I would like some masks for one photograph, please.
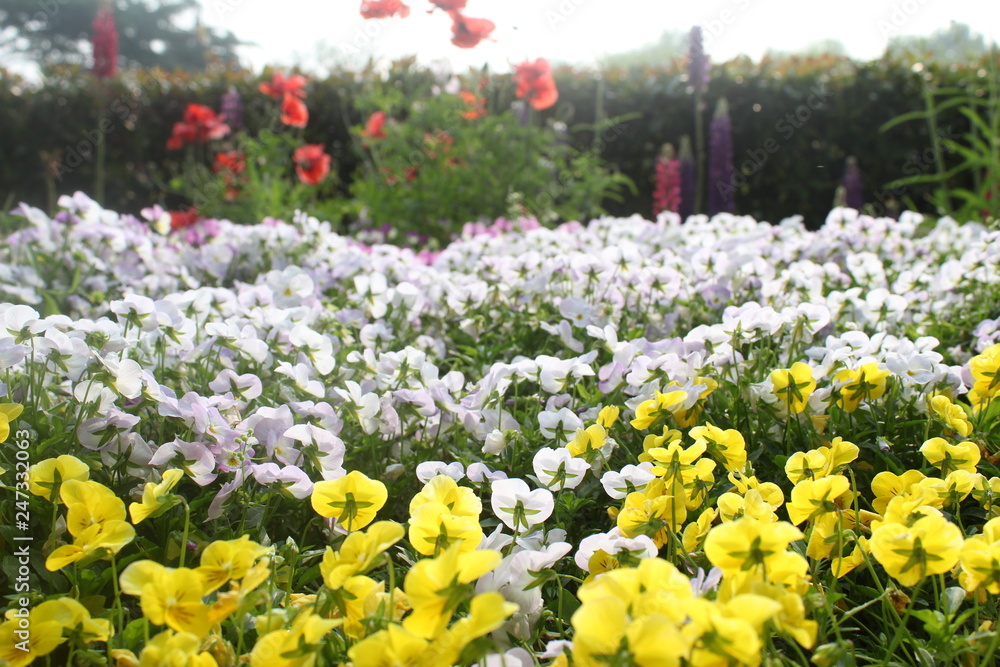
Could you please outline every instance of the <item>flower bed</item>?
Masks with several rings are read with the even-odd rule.
[[[604,219],[547,230],[525,220],[475,226],[437,255],[344,239],[307,214],[247,227],[209,220],[164,237],[77,194],[54,219],[23,206],[27,227],[6,239],[0,258],[0,315],[0,438],[3,448],[5,575],[14,585],[0,633],[0,658],[18,666],[47,655],[57,663],[310,665],[489,664],[661,665],[931,663],[990,664],[1000,640],[994,625],[1000,582],[997,438],[998,234],[975,224],[866,218],[838,208],[817,233],[790,219],[774,226],[741,217]]]

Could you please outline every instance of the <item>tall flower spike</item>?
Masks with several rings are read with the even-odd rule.
[[[695,211],[696,177],[695,160],[689,135],[683,135],[680,144],[679,160],[680,196],[678,212],[682,220],[687,220]]]
[[[655,177],[656,184],[654,192],[653,209],[654,217],[663,211],[678,211],[681,199],[681,163],[675,156],[675,150],[673,144],[664,144],[661,154],[657,159]]]
[[[228,92],[222,96],[220,108],[222,117],[231,130],[235,132],[243,128],[243,105],[241,96],[235,87],[231,86]]]
[[[723,98],[718,102],[709,132],[709,188],[708,199],[710,216],[723,212],[732,213],[734,209],[733,162],[733,154],[732,133],[727,101]]]
[[[694,26],[691,30],[689,40],[688,67],[688,75],[689,83],[696,92],[703,92],[707,89],[710,79],[710,66],[708,58],[704,50],[702,27]]]
[[[847,207],[860,211],[863,206],[863,189],[860,171],[857,163],[857,159],[853,156],[849,156],[846,161],[845,168],[841,183],[845,191],[845,203]]]
[[[117,74],[118,48],[117,30],[113,13],[113,4],[105,2],[101,5],[92,24],[93,33],[92,38],[92,44],[94,60],[93,72],[100,79],[111,78]]]

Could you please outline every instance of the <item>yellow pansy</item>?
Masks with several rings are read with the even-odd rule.
[[[663,420],[669,415],[681,409],[687,397],[687,392],[678,389],[663,393],[655,391],[655,398],[643,402],[636,409],[636,416],[631,422],[631,426],[637,430],[647,429],[655,422]]]
[[[616,423],[620,413],[620,408],[616,406],[606,406],[600,410],[597,419],[597,423],[606,429],[609,429]]]
[[[966,539],[961,550],[960,559],[962,571],[960,582],[967,591],[971,592],[981,587],[993,594],[1000,594],[1000,518],[993,518],[983,526],[982,533]]]
[[[808,404],[809,398],[817,386],[813,376],[812,367],[802,362],[797,362],[789,369],[780,369],[771,373],[774,394],[788,406],[789,412],[795,414],[803,412]]]
[[[10,434],[10,423],[14,421],[21,413],[23,409],[22,405],[14,403],[0,403],[0,443],[6,442]]]
[[[411,516],[420,505],[430,502],[437,502],[445,505],[450,513],[461,516],[479,517],[482,511],[482,503],[471,488],[459,486],[454,479],[446,475],[437,475],[429,480],[419,492],[413,496],[408,507]]]
[[[316,664],[319,645],[325,635],[343,623],[343,619],[324,619],[310,612],[303,612],[298,615],[290,628],[275,630],[259,637],[250,655],[249,663],[251,667],[312,667]]]
[[[193,633],[177,632],[169,629],[155,635],[143,648],[138,661],[138,667],[160,667],[166,665],[182,665],[186,667],[216,667],[218,663],[210,653],[201,651],[202,639]]]
[[[369,478],[359,471],[353,471],[335,480],[317,482],[314,486],[311,498],[311,503],[315,511],[322,516],[336,519],[349,531],[359,530],[372,522],[378,511],[385,505],[388,494],[384,483]]]
[[[470,551],[477,548],[484,535],[478,516],[464,516],[451,513],[446,505],[439,502],[427,502],[417,507],[410,517],[408,538],[414,549],[422,555],[436,556],[453,544],[458,544],[461,551]]]
[[[745,517],[738,520],[718,525],[711,530],[706,538],[704,547],[705,553],[711,563],[726,573],[742,571],[761,564],[766,568],[775,557],[785,552],[790,542],[803,539],[803,533],[790,523],[781,521],[772,523],[765,523],[749,517]]]
[[[71,479],[63,482],[60,489],[60,497],[67,506],[66,526],[71,535],[78,536],[88,527],[109,521],[125,519],[125,504],[111,490],[95,481],[82,481]]]
[[[140,605],[145,617],[155,625],[165,625],[178,632],[187,632],[203,638],[213,626],[236,610],[230,599],[221,599],[216,605],[210,606],[203,603],[202,599],[206,593],[202,576],[193,568],[169,568],[150,560],[143,560],[130,563],[120,575],[121,592],[140,598]]]
[[[937,395],[929,399],[928,404],[935,415],[945,423],[947,427],[953,430],[962,437],[967,437],[973,432],[973,426],[962,407],[953,403],[947,396],[941,395]]]
[[[250,540],[248,534],[237,539],[225,541],[221,540],[213,542],[207,546],[201,554],[200,566],[194,570],[201,576],[206,594],[216,590],[231,580],[243,579],[257,560],[272,550]]]
[[[872,480],[871,489],[875,496],[872,505],[873,509],[880,514],[884,514],[887,506],[892,498],[907,492],[926,476],[918,470],[907,470],[901,476],[889,471],[884,471],[877,474]]]
[[[696,444],[704,444],[709,455],[724,466],[728,471],[741,470],[746,466],[747,456],[745,441],[742,435],[734,429],[721,429],[711,424],[692,428],[689,433],[690,437],[694,438]]]
[[[836,512],[839,508],[835,501],[850,490],[850,481],[844,477],[839,475],[824,477],[814,480],[802,480],[793,488],[790,501],[786,506],[790,520],[793,524],[797,525],[807,520],[816,518],[825,513]]]
[[[795,452],[787,459],[784,468],[787,477],[794,485],[803,480],[810,480],[822,477],[827,465],[826,457],[817,449],[804,452]]]
[[[56,571],[68,565],[85,559],[93,555],[105,556],[109,553],[117,554],[124,546],[132,542],[135,537],[135,529],[125,521],[112,519],[96,524],[89,525],[76,535],[72,544],[61,546],[55,549],[46,557],[45,568],[50,571]]]
[[[373,524],[364,532],[355,532],[348,535],[336,553],[328,546],[320,565],[320,571],[327,587],[334,590],[343,586],[343,582],[354,575],[366,573],[376,558],[404,536],[404,528],[400,524],[389,521],[381,521]]]
[[[589,461],[595,455],[591,453],[601,449],[607,441],[607,431],[601,424],[595,424],[585,429],[577,429],[574,439],[567,444],[567,449],[572,456],[587,458]]]
[[[144,486],[141,503],[130,503],[129,512],[132,522],[137,525],[169,502],[168,494],[184,476],[184,472],[179,469],[169,469],[164,472],[160,483],[149,482]]]
[[[873,532],[868,545],[872,554],[891,576],[904,586],[913,586],[926,576],[948,572],[958,561],[963,545],[962,531],[941,515],[928,515],[918,519],[909,527],[897,523],[883,524]]]
[[[626,537],[635,537],[641,534],[649,536],[658,547],[662,547],[668,539],[668,531],[677,531],[683,524],[687,517],[686,498],[682,482],[676,479],[668,485],[657,479],[650,482],[644,492],[634,492],[626,496],[623,506],[616,519],[617,526]]]
[[[919,449],[929,463],[937,468],[946,475],[956,470],[963,470],[973,473],[977,472],[977,466],[981,458],[980,449],[976,443],[969,441],[964,441],[957,444],[952,444],[943,438],[936,437],[926,440]]]
[[[426,639],[432,639],[440,635],[447,626],[455,610],[466,599],[471,597],[473,592],[472,582],[500,565],[501,553],[491,550],[478,550],[462,553],[461,544],[455,543],[436,558],[420,560],[411,567],[404,580],[404,589],[414,610],[404,621],[404,627],[413,634]]]
[[[85,481],[89,479],[89,467],[79,459],[71,455],[61,455],[55,458],[46,459],[30,467],[28,476],[29,490],[32,494],[40,496],[48,500],[53,500],[54,494],[58,494],[61,483],[70,480]],[[62,502],[60,497],[57,502]]]
[[[778,521],[778,517],[775,512],[776,508],[764,500],[759,490],[750,488],[745,495],[731,492],[722,494],[716,501],[720,518],[725,522],[733,521],[742,517],[748,516],[764,522]]]
[[[855,412],[862,400],[874,400],[880,398],[886,392],[886,381],[891,372],[886,369],[881,369],[875,361],[863,365],[858,369],[845,369],[838,372],[834,377],[834,381],[841,384],[839,391],[841,397],[838,404],[845,412]]]

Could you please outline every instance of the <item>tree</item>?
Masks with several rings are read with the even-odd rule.
[[[235,48],[242,44],[231,32],[222,34],[201,25],[198,0],[117,0],[113,3],[119,34],[120,66],[158,66],[165,69],[204,70],[211,59],[234,63],[236,59]],[[0,0],[0,53],[15,53],[41,64],[72,63],[86,66],[91,60],[90,45],[91,25],[102,0]]]
[[[603,67],[626,67],[663,64],[667,62],[683,60],[688,48],[688,32],[664,31],[656,43],[647,44],[631,50],[606,56],[601,60]]]
[[[972,33],[969,25],[952,21],[949,28],[936,31],[929,36],[898,36],[891,39],[886,50],[886,57],[898,59],[906,55],[917,58],[931,58],[937,62],[952,63],[966,63],[978,60],[990,52],[990,48],[982,34]]]

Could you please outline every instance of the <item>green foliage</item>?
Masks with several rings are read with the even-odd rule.
[[[904,114],[883,125],[882,131],[887,131],[910,120],[925,120],[931,137],[935,169],[934,173],[916,175],[896,180],[887,187],[904,187],[915,184],[932,184],[936,187],[930,199],[940,213],[962,220],[984,218],[995,223],[1000,217],[1000,117],[1000,86],[996,82],[995,61],[988,76],[986,70],[980,70],[980,79],[957,87],[937,88],[925,77],[921,79],[926,110]],[[938,119],[945,111],[955,109],[968,121],[969,130],[954,138],[940,131]],[[972,180],[970,187],[954,187],[955,178],[963,175]]]
[[[359,127],[358,138],[365,160],[365,168],[351,186],[352,195],[366,208],[366,218],[376,225],[390,224],[398,231],[413,232],[442,241],[466,222],[508,216],[529,215],[544,220],[586,219],[603,213],[602,200],[616,196],[621,187],[631,185],[627,178],[608,171],[594,152],[574,150],[561,139],[558,129],[537,126],[526,112],[520,119],[512,111],[486,112],[486,99],[467,91],[464,96],[443,94],[414,101],[388,86],[359,101],[360,108],[385,111],[392,119],[387,125],[384,138],[363,137]]]

